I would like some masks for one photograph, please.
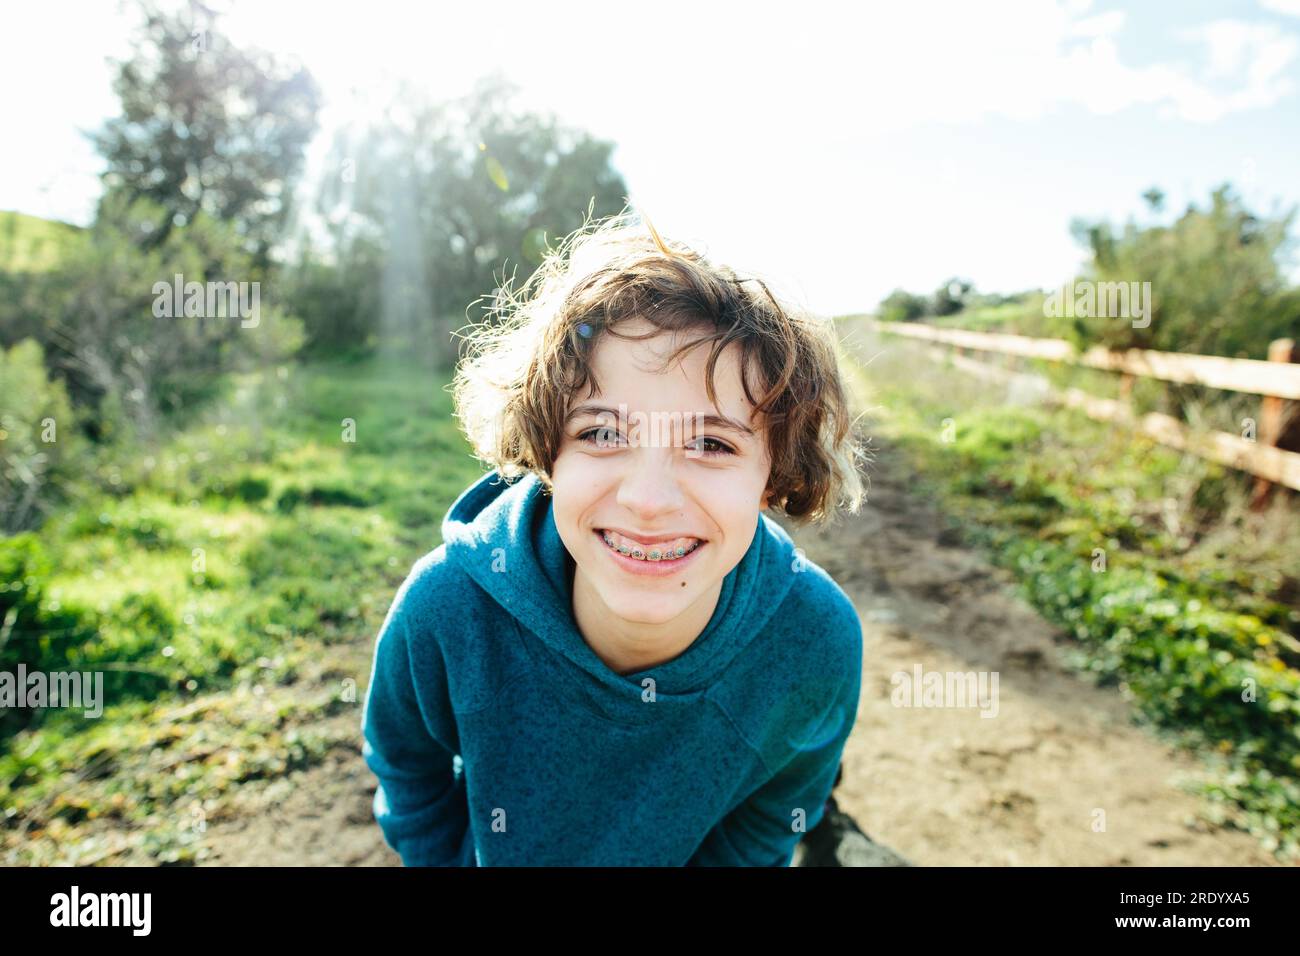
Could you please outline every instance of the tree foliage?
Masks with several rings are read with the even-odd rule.
[[[900,288],[895,290],[880,303],[878,314],[881,320],[889,322],[914,321],[930,313],[930,303],[925,297],[910,293]]]
[[[124,194],[112,194],[82,242],[72,247],[58,267],[46,274],[41,298],[50,363],[65,376],[76,398],[97,408],[96,428],[99,432],[126,427],[151,438],[163,413],[174,412],[208,392],[217,376],[252,363],[290,355],[301,342],[301,325],[271,303],[261,302],[256,326],[246,325],[239,316],[155,315],[158,282],[171,284],[178,273],[188,282],[223,282],[252,272],[251,259],[233,226],[211,220],[202,211],[183,229],[172,229],[160,244],[140,243],[139,237],[156,235],[158,222],[168,214],[165,208],[144,198],[129,202]]]
[[[75,458],[81,444],[71,406],[62,383],[48,378],[40,345],[28,338],[7,350],[0,346],[0,532],[8,534],[38,525],[61,488],[53,488],[67,478],[68,464]]]
[[[1071,233],[1092,253],[1085,279],[1100,282],[1150,282],[1151,323],[1142,329],[1126,318],[1101,316],[1073,318],[1070,331],[1077,344],[1103,344],[1117,348],[1132,347],[1264,359],[1270,340],[1296,336],[1300,329],[1300,291],[1289,285],[1280,263],[1296,208],[1272,219],[1251,213],[1226,184],[1214,190],[1205,209],[1192,204],[1170,225],[1141,225],[1130,219],[1121,231],[1104,221],[1074,220]],[[1154,213],[1161,209],[1164,195],[1154,188],[1144,194]]]
[[[973,283],[967,280],[953,277],[938,286],[932,297],[931,314],[938,316],[950,315],[960,311],[965,307],[969,298],[974,290]]]
[[[330,226],[340,274],[307,271],[299,275],[309,284],[340,283],[344,274],[378,284],[379,296],[362,296],[363,301],[378,300],[370,333],[397,347],[444,363],[456,357],[450,333],[464,324],[474,302],[493,295],[508,275],[522,283],[541,262],[547,248],[583,224],[588,216],[603,217],[624,209],[627,187],[611,163],[613,145],[517,105],[517,87],[497,74],[481,80],[463,97],[438,102],[413,89],[398,97],[382,121],[365,130],[343,135],[334,144],[332,174],[325,179],[317,205]],[[308,315],[311,340],[334,338],[348,317],[313,313]]]
[[[163,11],[151,2],[141,3],[143,22],[129,58],[118,63],[114,86],[123,110],[92,138],[108,163],[104,178],[108,194],[121,190],[132,200],[145,197],[167,211],[146,241],[163,242],[172,228],[191,222],[199,212],[233,226],[256,267],[265,267],[289,213],[292,185],[300,167],[304,148],[315,131],[320,94],[310,73],[261,51],[235,46],[220,30],[216,12],[198,0],[192,0],[176,11]]]

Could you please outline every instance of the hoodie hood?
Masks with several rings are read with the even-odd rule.
[[[703,632],[675,659],[634,674],[619,675],[601,660],[582,638],[572,611],[571,558],[558,533],[550,495],[534,473],[507,480],[496,470],[484,475],[458,497],[443,520],[442,533],[447,559],[460,567],[529,634],[541,641],[586,700],[607,714],[629,722],[650,718],[655,709],[643,705],[641,680],[653,676],[656,696],[670,700],[698,696],[709,690],[733,660],[760,634],[793,585],[794,542],[780,525],[760,512],[752,542],[740,562],[724,577],[716,608]]]

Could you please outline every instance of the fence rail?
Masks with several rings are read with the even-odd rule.
[[[1197,384],[1213,388],[1300,401],[1300,365],[1281,362],[1134,349],[1123,351],[1094,347],[1080,353],[1066,340],[1035,338],[1017,335],[937,328],[920,324],[872,322],[876,328],[896,334],[975,350],[1065,362],[1105,370],[1184,384]]]
[[[1290,339],[1273,342],[1268,361],[1133,349],[1122,351],[1093,347],[1081,352],[1065,340],[940,328],[914,323],[888,323],[868,318],[867,323],[878,331],[953,347],[1078,365],[1120,373],[1128,379],[1139,377],[1265,396],[1254,438],[1217,431],[1197,432],[1171,416],[1153,412],[1139,417],[1126,402],[1101,398],[1073,388],[1049,395],[1055,402],[1081,410],[1097,420],[1125,423],[1164,444],[1257,476],[1253,506],[1263,506],[1275,484],[1300,491],[1300,453],[1275,446],[1284,439],[1288,420],[1297,414],[1290,403],[1300,400],[1300,364],[1295,364],[1295,345]],[[925,350],[935,360],[946,360],[971,373],[989,380],[1010,381],[1024,375],[961,355],[935,348]]]

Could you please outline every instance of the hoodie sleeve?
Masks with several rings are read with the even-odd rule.
[[[379,781],[372,808],[385,840],[408,866],[474,866],[463,775],[456,775],[453,763],[458,745],[441,652],[428,655],[435,665],[422,664],[418,698],[411,664],[410,635],[413,613],[410,585],[417,576],[413,574],[399,591],[378,636],[371,677],[362,714],[363,758]]]
[[[742,866],[789,867],[796,846],[822,819],[838,773],[845,746],[856,721],[861,688],[861,637],[854,618],[856,645],[848,677],[833,697],[834,701],[806,746],[713,827],[686,866]],[[802,821],[802,829],[795,830],[796,821]]]

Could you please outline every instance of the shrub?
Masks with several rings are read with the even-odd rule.
[[[84,444],[78,433],[68,397],[62,383],[47,378],[42,347],[29,338],[0,353],[0,530],[10,533],[36,527],[55,503],[66,497],[66,486]]]

